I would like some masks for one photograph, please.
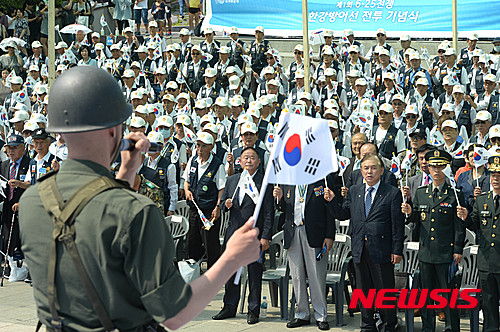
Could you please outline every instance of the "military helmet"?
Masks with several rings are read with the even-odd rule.
[[[126,102],[125,98],[115,78],[102,69],[91,66],[79,66],[70,69],[57,78],[50,90],[50,96],[47,110],[48,114],[48,120],[47,131],[57,133],[72,133],[99,130],[112,127],[124,122],[132,114],[132,106]]]

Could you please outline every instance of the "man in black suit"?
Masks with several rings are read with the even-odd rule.
[[[360,168],[351,172],[347,181],[346,185],[347,189],[354,185],[358,184],[362,184],[364,180]],[[361,160],[367,155],[372,154],[378,155],[378,148],[374,143],[370,142],[366,142],[361,146],[360,150],[360,154]],[[383,168],[383,172],[381,176],[381,181],[386,183],[397,188],[398,186],[397,180],[392,172],[388,171]]]
[[[297,301],[297,306],[294,317],[287,324],[288,329],[310,324],[309,298],[307,291],[306,274],[308,281],[311,299],[317,326],[321,330],[328,330],[325,284],[326,284],[327,252],[331,249],[335,233],[335,221],[324,195],[326,189],[324,179],[311,184],[305,185],[274,187],[273,196],[279,200],[279,208],[284,213],[284,246],[288,251],[288,258],[293,286]],[[333,183],[328,183],[328,187],[333,188]],[[316,259],[325,247],[325,252]]]
[[[9,183],[3,191],[3,213],[2,211],[3,236],[4,240],[2,246],[2,251],[6,252],[10,229],[12,221],[13,213],[17,212],[19,204],[19,199],[24,192],[27,186],[24,186],[22,182],[25,178],[29,167],[30,159],[24,153],[25,149],[23,136],[18,135],[12,135],[7,138],[6,148],[9,159],[3,161],[0,165],[0,173],[4,178],[9,180]],[[19,227],[17,217],[14,222],[10,245],[8,255],[12,256],[14,252],[21,250],[21,246],[19,234]]]
[[[345,198],[336,195],[330,208],[337,219],[343,220],[350,219],[349,235],[351,235],[352,253],[356,274],[356,282],[367,297],[369,289],[391,289],[395,287],[394,272],[394,264],[401,262],[403,251],[404,227],[404,216],[401,211],[402,196],[398,189],[380,180],[384,171],[382,159],[377,154],[369,154],[362,159],[361,170],[365,183],[351,186]],[[397,322],[396,309],[379,309],[383,324],[377,328],[373,317],[374,309],[362,307],[361,331],[394,331]],[[327,193],[329,199],[332,193]]]
[[[255,204],[252,199],[239,185],[240,178],[243,173],[238,173],[228,178],[221,200],[221,208],[223,212],[230,211],[229,221],[225,238],[224,243],[226,243],[235,231],[239,228],[254,214]],[[263,267],[261,262],[257,261],[248,265],[248,273],[249,289],[247,323],[254,324],[259,321],[262,278]],[[255,226],[259,229],[259,235],[262,252],[269,248],[269,241],[272,237],[272,224],[274,216],[274,210],[272,194],[272,188],[268,187],[266,191],[261,209]],[[212,317],[215,320],[220,320],[228,318],[235,317],[238,303],[240,299],[240,284],[234,285],[234,274],[225,285],[224,306],[218,314]],[[247,147],[242,151],[240,159],[241,166],[246,168],[253,180],[259,192],[262,186],[263,174],[258,167],[261,161],[257,152],[254,147]]]

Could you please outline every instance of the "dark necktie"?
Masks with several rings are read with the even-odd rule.
[[[367,192],[365,200],[365,216],[368,216],[369,213],[371,208],[372,202],[372,193],[374,189],[374,187],[369,187],[367,190]]]
[[[498,210],[500,203],[500,195],[496,195],[494,199],[495,209],[496,210]]]
[[[437,200],[438,198],[439,192],[439,188],[434,188],[433,192],[433,196],[434,200]]]

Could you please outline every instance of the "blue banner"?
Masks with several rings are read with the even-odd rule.
[[[353,29],[356,36],[365,37],[374,37],[374,32],[379,28],[383,28],[387,31],[388,37],[400,37],[404,32],[413,37],[433,37],[450,38],[452,34],[452,0],[446,0],[439,1],[431,0],[410,1],[406,0],[358,0],[354,1],[308,0],[308,13],[309,31],[320,29],[329,29],[334,31],[338,37],[345,28]],[[302,0],[209,0],[207,4],[207,18],[205,24],[211,25],[215,30],[222,31],[232,26],[237,26],[241,33],[252,34],[256,26],[264,26],[266,35],[287,36],[302,36]],[[458,25],[459,37],[466,37],[472,33],[478,33],[480,38],[498,36],[500,31],[500,21],[495,15],[500,12],[500,1],[463,0],[458,2]]]

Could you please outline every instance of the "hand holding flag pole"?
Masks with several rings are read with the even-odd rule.
[[[443,170],[444,175],[447,177],[450,182],[450,186],[451,185],[454,192],[458,207],[462,207],[461,206],[456,189],[456,183],[454,178],[452,172],[450,165],[447,165]],[[464,220],[463,218],[462,220]]]

